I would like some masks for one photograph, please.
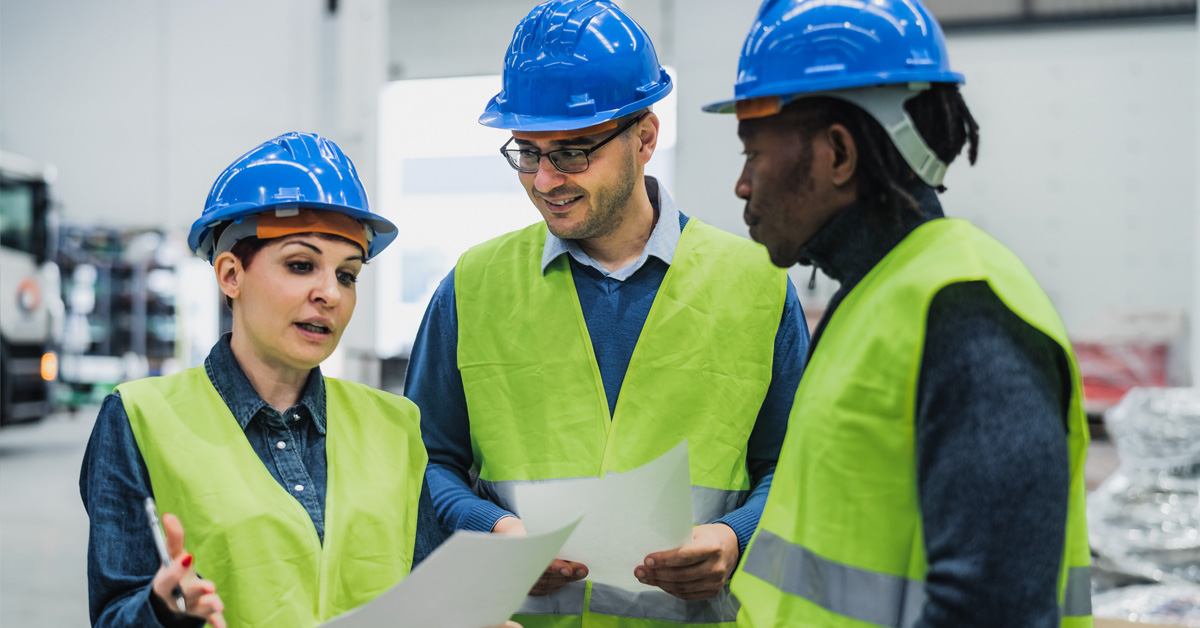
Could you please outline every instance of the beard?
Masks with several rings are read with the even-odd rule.
[[[608,235],[616,231],[622,224],[626,216],[626,211],[637,181],[635,162],[633,153],[626,153],[625,158],[620,166],[620,172],[616,181],[611,185],[597,189],[588,195],[590,210],[583,222],[571,228],[565,229],[550,227],[551,233],[561,239],[576,240],[591,239]],[[566,196],[585,193],[582,189],[569,189],[557,188],[548,195]]]

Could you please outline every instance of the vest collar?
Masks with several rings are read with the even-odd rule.
[[[268,410],[267,417],[278,416],[277,412],[264,401],[249,381],[233,353],[230,342],[231,334],[227,333],[222,335],[205,360],[205,368],[209,378],[237,421],[242,430],[246,429],[251,420],[261,411]],[[326,433],[325,392],[324,381],[318,366],[310,371],[299,401],[291,410],[303,405],[321,434]]]
[[[655,225],[641,255],[636,261],[611,273],[599,263],[586,254],[576,241],[561,239],[548,232],[544,246],[541,266],[543,274],[551,263],[563,254],[568,254],[582,265],[596,269],[603,275],[618,281],[623,281],[631,276],[644,265],[649,257],[654,256],[670,266],[681,234],[679,211],[670,195],[662,189],[657,179],[651,176],[645,176],[645,186],[651,203],[657,217]]]

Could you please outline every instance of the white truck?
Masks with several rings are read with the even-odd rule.
[[[0,426],[39,420],[53,410],[52,382],[57,378],[58,357],[54,349],[61,336],[63,308],[59,270],[53,259],[54,233],[51,190],[54,169],[13,153],[0,151]]]

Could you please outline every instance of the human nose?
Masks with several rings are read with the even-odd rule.
[[[564,183],[566,178],[564,174],[555,167],[547,155],[541,155],[539,159],[538,169],[534,176],[534,187],[541,192],[548,192],[558,187]]]
[[[311,296],[313,300],[326,306],[331,308],[336,306],[340,301],[342,295],[341,290],[341,285],[337,277],[337,272],[331,270],[328,272],[322,272],[317,274],[317,281],[312,291]]]
[[[750,179],[748,175],[748,168],[743,167],[743,170],[735,184],[735,194],[739,199],[746,200],[750,200],[751,190]]]

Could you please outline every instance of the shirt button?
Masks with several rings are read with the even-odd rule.
[[[286,442],[284,441],[279,441],[276,445],[278,449],[282,450],[286,448]]]
[[[298,421],[300,420],[300,416],[297,412],[297,414],[293,414],[292,419],[294,421]]]
[[[301,492],[304,490],[304,486],[299,484],[298,484],[294,486],[295,491],[297,492]]]

